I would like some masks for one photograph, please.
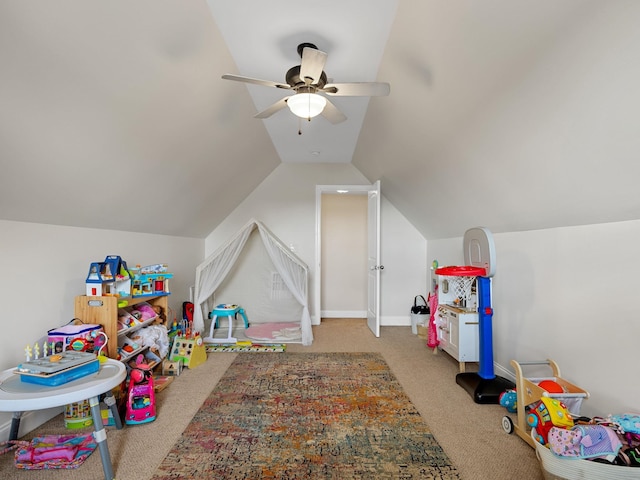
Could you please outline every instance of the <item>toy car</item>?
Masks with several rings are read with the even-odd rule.
[[[155,394],[152,372],[144,365],[138,365],[137,368],[132,369],[131,374],[128,393],[125,421],[126,424],[141,424],[150,422],[156,419]]]

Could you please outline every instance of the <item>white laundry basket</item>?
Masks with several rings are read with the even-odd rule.
[[[550,450],[535,440],[535,428],[531,430],[531,435],[535,444],[536,454],[541,464],[545,480],[640,480],[640,467],[633,467],[609,465],[588,460],[569,458],[565,458],[554,455]]]

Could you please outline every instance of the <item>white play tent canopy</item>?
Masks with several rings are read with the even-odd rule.
[[[194,302],[194,331],[204,332],[204,319],[215,305],[214,294],[230,273],[243,252],[251,234],[256,228],[259,232],[260,237],[273,266],[290,292],[302,309],[300,322],[302,345],[311,345],[313,338],[310,315],[308,305],[308,266],[288,249],[284,243],[279,239],[259,221],[251,220],[232,238],[197,267],[196,272]]]

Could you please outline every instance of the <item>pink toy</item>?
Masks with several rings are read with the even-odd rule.
[[[152,372],[148,365],[140,363],[132,370],[130,376],[125,422],[127,424],[141,424],[150,422],[156,419],[155,396]]]

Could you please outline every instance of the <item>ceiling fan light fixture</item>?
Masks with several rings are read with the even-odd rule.
[[[288,98],[287,104],[292,113],[299,117],[307,119],[313,118],[321,113],[325,107],[327,102],[323,96],[313,93],[298,93]]]

